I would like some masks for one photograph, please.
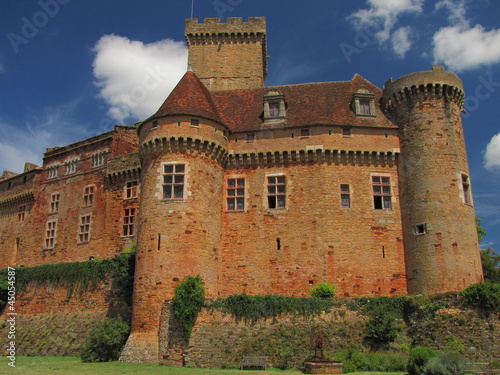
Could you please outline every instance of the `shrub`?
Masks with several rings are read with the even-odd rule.
[[[312,287],[311,286],[310,292],[311,296],[315,298],[327,299],[332,298],[336,295],[336,288],[334,285],[324,282],[320,282]]]
[[[349,372],[366,371],[391,372],[400,372],[406,370],[406,358],[399,353],[381,352],[362,353],[357,351],[349,351],[351,352],[337,354],[335,357],[343,363],[343,372],[345,373]]]
[[[419,375],[424,373],[425,366],[430,359],[439,355],[439,352],[431,348],[427,347],[420,347],[418,346],[411,349],[409,358],[406,371],[407,370],[410,375]]]
[[[461,359],[459,354],[455,353],[444,353],[436,357],[430,359],[425,367],[424,374],[427,375],[452,375],[464,370],[464,363]]]
[[[388,314],[379,312],[372,315],[372,316],[366,324],[365,331],[365,338],[372,347],[377,348],[383,347],[396,340],[399,335],[400,329],[401,331],[401,326],[396,323],[394,318]]]
[[[118,359],[125,344],[129,333],[129,325],[125,322],[119,319],[113,318],[108,318],[104,323],[95,327],[88,335],[82,351],[81,358],[83,362],[101,362],[114,361]]]
[[[176,287],[174,297],[172,301],[174,314],[182,325],[185,335],[186,342],[188,342],[198,314],[201,310],[205,301],[205,296],[204,283],[199,275],[195,277],[190,276]]]
[[[500,311],[500,283],[482,282],[484,283],[480,283],[471,285],[462,291],[461,293],[467,303],[483,310],[488,313],[493,312]]]

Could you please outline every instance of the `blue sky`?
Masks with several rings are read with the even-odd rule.
[[[186,70],[187,51],[183,35],[185,19],[191,16],[192,0],[90,0],[3,0],[0,5],[0,170],[20,172],[27,161],[39,164],[45,148],[66,144],[110,130],[114,124],[132,124],[154,113]],[[430,69],[431,63],[443,64],[462,78],[467,96],[465,107],[468,112],[463,118],[476,211],[488,233],[482,245],[500,249],[500,120],[494,109],[500,107],[500,0],[359,0],[343,1],[321,0],[194,0],[194,18],[267,16],[269,67],[267,85],[346,80],[358,73],[381,88],[389,77],[397,78],[411,72]]]

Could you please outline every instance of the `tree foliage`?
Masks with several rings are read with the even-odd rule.
[[[488,281],[494,283],[500,283],[500,256],[492,248],[488,248],[480,251],[483,271],[485,281]]]
[[[311,296],[315,298],[327,299],[332,298],[336,295],[336,287],[333,285],[326,282],[320,282],[312,287],[311,286],[310,292]]]
[[[130,329],[128,324],[120,319],[114,318],[108,318],[105,322],[97,326],[91,331],[87,337],[81,356],[82,362],[101,362],[116,361],[119,357],[127,339]]]
[[[500,311],[500,284],[498,283],[483,282],[471,285],[462,291],[461,293],[467,303],[471,305],[481,309],[487,313],[495,312]]]

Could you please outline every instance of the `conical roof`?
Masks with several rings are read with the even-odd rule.
[[[189,115],[213,120],[222,124],[222,121],[209,91],[199,79],[194,72],[188,70],[155,114],[150,118],[155,118],[170,115]]]

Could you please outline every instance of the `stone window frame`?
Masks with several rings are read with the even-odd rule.
[[[126,181],[125,185],[124,186],[124,199],[134,199],[138,198],[139,194],[139,181],[140,180],[136,179],[134,180]],[[133,185],[128,186],[130,185],[129,184],[135,184]]]
[[[353,96],[352,108],[356,116],[369,117],[376,117],[375,106],[375,94],[371,93],[366,87],[362,87],[356,91]],[[367,114],[366,109],[370,110]]]
[[[48,172],[47,179],[54,179],[58,177],[58,171],[60,164],[61,163],[57,162],[55,163],[54,163],[47,165],[47,168]]]
[[[91,214],[85,214],[79,216],[78,225],[78,244],[84,244],[90,242],[91,237],[90,234],[91,234],[92,216]]]
[[[267,93],[264,97],[264,121],[277,120],[286,118],[286,105],[284,96],[279,90],[273,89]],[[277,109],[279,113],[274,113]]]
[[[174,161],[170,162],[165,162],[161,164],[161,174],[160,178],[161,188],[160,195],[161,193],[161,200],[168,201],[185,201],[187,196],[187,176],[188,166],[186,162],[182,161]],[[175,188],[182,187],[182,197],[175,197],[176,193]],[[172,167],[172,172],[167,172],[167,166],[168,168]],[[170,196],[166,196],[166,191],[170,190]],[[179,169],[176,168],[181,166],[183,166],[183,170]],[[171,181],[167,181],[169,176],[172,177]],[[180,176],[184,176],[183,177],[181,182]]]
[[[49,209],[49,214],[54,214],[58,213],[59,209],[60,199],[60,193],[58,192],[56,192],[51,194]]]
[[[340,184],[340,207],[345,209],[346,208],[351,208],[352,201],[351,198],[352,189],[350,184]]]
[[[91,184],[92,185],[86,185],[83,190],[83,207],[89,207],[93,205],[94,198],[95,192],[96,190],[95,185]]]
[[[138,211],[137,207],[125,207],[123,213],[123,218],[122,237],[130,237],[135,236],[136,220]]]
[[[56,244],[57,232],[57,219],[52,219],[54,220],[48,220],[46,223],[45,234],[44,243],[44,247],[42,248],[49,250],[54,248]]]
[[[469,175],[465,173],[460,173],[459,178],[459,194],[463,204],[473,206],[473,199]]]
[[[267,210],[287,210],[287,182],[288,184],[286,173],[276,173],[274,174],[266,174],[266,178],[265,182],[266,186],[266,190]],[[280,196],[284,200],[280,203]],[[283,189],[279,189],[279,187],[283,187]]]
[[[65,169],[65,175],[70,175],[76,173],[77,167],[77,162],[78,162],[80,158],[78,157],[68,158],[64,163]]]
[[[23,204],[18,207],[18,217],[17,221],[18,223],[22,223],[25,221],[26,217],[27,209],[27,205],[25,204]]]
[[[393,203],[394,191],[390,174],[382,173],[372,173],[370,176],[370,182],[373,206],[373,209],[378,210],[389,211],[393,210]],[[379,183],[378,181],[377,184],[375,179],[379,179]],[[379,187],[381,189],[375,189]],[[386,179],[386,182],[383,180]]]
[[[247,206],[246,202],[247,198],[247,190],[246,175],[231,175],[226,177],[225,182],[225,212],[245,212]],[[234,181],[234,185],[230,186],[230,181]],[[238,184],[239,181],[243,181],[243,185]],[[238,208],[240,203],[242,203],[242,208]],[[229,206],[231,202],[233,202],[233,206]],[[235,192],[233,196],[231,192]],[[243,191],[241,195],[241,190]]]
[[[106,162],[106,155],[109,151],[109,149],[104,149],[106,150],[101,150],[93,153],[91,154],[92,162],[92,168],[96,168],[104,166]]]

